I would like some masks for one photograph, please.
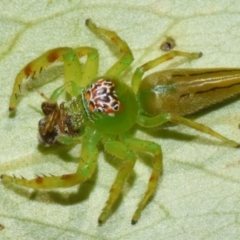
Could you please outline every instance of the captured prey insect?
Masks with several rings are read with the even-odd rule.
[[[179,56],[195,59],[200,57],[202,53],[190,53],[178,51],[173,51],[148,62],[137,68],[133,75],[131,87],[121,81],[120,75],[129,67],[133,60],[133,55],[127,43],[114,32],[98,27],[90,20],[86,20],[87,27],[94,33],[105,37],[119,50],[122,56],[103,76],[97,77],[99,57],[98,51],[91,47],[79,47],[74,49],[67,47],[56,48],[48,51],[25,66],[17,75],[10,100],[10,111],[15,111],[20,92],[22,81],[36,72],[56,61],[62,61],[64,65],[65,83],[54,91],[50,97],[42,105],[44,118],[39,121],[39,142],[47,145],[64,144],[74,144],[81,143],[81,152],[76,172],[59,176],[41,176],[28,180],[22,177],[17,177],[4,174],[0,175],[3,181],[10,182],[27,187],[38,189],[62,188],[70,187],[88,180],[96,169],[99,150],[97,145],[102,144],[104,150],[123,161],[110,191],[108,199],[98,219],[99,223],[103,223],[110,214],[112,207],[120,196],[124,183],[133,170],[136,160],[135,152],[145,152],[152,155],[152,171],[146,191],[138,205],[132,219],[132,224],[136,223],[139,219],[143,209],[156,190],[163,167],[161,147],[157,143],[136,138],[132,134],[131,129],[136,125],[147,128],[153,128],[168,122],[182,124],[217,138],[232,147],[239,147],[238,143],[225,137],[206,126],[185,118],[179,115],[187,115],[237,93],[240,91],[239,70],[235,69],[188,69],[168,70],[151,74],[142,81],[144,73],[162,63]],[[65,92],[71,97],[69,101],[58,104],[56,99]],[[86,57],[86,61],[80,63],[79,58]]]

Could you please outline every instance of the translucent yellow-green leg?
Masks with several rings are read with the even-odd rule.
[[[80,87],[81,88],[85,87],[88,84],[94,79],[97,77],[98,67],[98,52],[96,49],[84,47],[83,48],[71,49],[63,56],[65,82],[67,83],[71,82],[75,83],[75,85]],[[79,94],[79,89],[77,88],[72,88],[74,87],[70,85],[66,87],[66,91],[70,94],[71,97],[80,95]],[[88,56],[86,62],[82,67],[79,61],[79,55],[82,56],[86,55]]]
[[[86,21],[86,25],[88,26],[90,30],[96,34],[99,34],[109,38],[112,43],[119,48],[119,51],[124,55],[103,75],[107,76],[110,76],[117,77],[126,69],[127,69],[134,59],[133,55],[129,47],[126,42],[119,37],[114,31],[112,31],[97,27],[90,19],[87,19]]]
[[[84,51],[83,52],[83,47],[78,47],[80,48],[75,48],[74,51],[76,54],[78,58],[83,56],[87,55],[87,57],[86,61],[83,66],[82,71],[82,78],[76,78],[76,82],[79,87],[87,87],[85,86],[91,82],[91,81],[97,77],[99,64],[99,54],[97,49],[89,47],[84,47]]]
[[[104,149],[111,154],[123,160],[123,164],[119,170],[110,191],[109,197],[103,209],[101,214],[98,219],[99,224],[103,223],[108,217],[110,213],[112,207],[118,198],[121,192],[123,185],[125,181],[128,176],[132,171],[136,161],[136,158],[134,154],[125,146],[121,142],[113,141],[109,141],[104,144]]]
[[[24,79],[30,76],[34,77],[35,73],[41,72],[42,69],[48,66],[57,61],[63,61],[63,56],[68,53],[71,49],[72,48],[64,47],[60,47],[62,48],[58,48],[52,49],[46,52],[34,60],[29,63],[20,71],[16,77],[13,88],[12,93],[10,98],[9,111],[11,111],[15,110],[17,103],[18,98],[21,91],[21,85]],[[83,47],[81,48],[77,48],[76,51],[74,50],[78,57],[83,57],[81,56],[89,55],[89,61],[91,64],[87,61],[85,67],[86,69],[90,69],[93,60],[93,65],[99,66],[98,65],[98,54],[96,49],[88,47]],[[78,71],[78,78],[74,78],[79,82],[82,78],[81,79],[81,75]],[[94,75],[97,70],[96,66],[94,70],[93,69]],[[65,79],[67,82],[69,77]],[[87,75],[90,71],[88,70]],[[68,75],[68,70],[67,73]],[[85,79],[87,78],[86,76]]]
[[[143,197],[139,203],[137,208],[132,218],[132,224],[134,224],[137,222],[141,215],[141,213],[143,209],[148,201],[153,195],[155,191],[158,184],[158,180],[162,172],[163,167],[162,158],[162,154],[161,147],[157,144],[153,142],[148,141],[135,138],[125,138],[124,142],[128,148],[133,150],[134,151],[147,152],[152,154],[153,156],[153,168],[150,179],[149,179],[147,191],[145,193]]]
[[[79,90],[77,86],[74,81],[70,81],[66,83],[54,90],[50,97],[51,98],[47,98],[44,94],[40,92],[40,95],[48,102],[56,102],[56,101],[60,95],[64,93],[65,92],[67,87],[70,87],[71,90],[68,91],[71,91],[72,95],[73,96],[77,96],[79,94]]]
[[[49,65],[57,60],[70,49],[66,47],[62,47],[64,48],[58,48],[50,50],[46,52],[42,55],[29,63],[20,71],[16,77],[12,92],[12,94],[10,98],[10,102],[9,109],[11,111],[15,110],[17,103],[17,101],[21,88],[22,81],[29,76],[33,76],[37,72],[41,72],[42,68],[43,68]]]
[[[4,182],[10,182],[27,187],[39,189],[37,188],[43,188],[47,189],[52,188],[63,188],[70,187],[83,182],[90,178],[96,168],[98,156],[98,152],[97,145],[101,137],[100,133],[93,133],[90,129],[86,128],[86,132],[82,139],[82,148],[81,152],[80,161],[76,172],[72,174],[67,174],[59,176],[45,176],[41,177],[39,176],[36,178],[28,180],[24,178],[18,178],[4,174],[0,176]]]
[[[173,123],[185,125],[189,127],[199,131],[210,135],[219,139],[225,143],[233,147],[240,147],[239,143],[236,142],[227,138],[216,132],[210,128],[204,125],[191,120],[174,114],[168,113],[164,113],[154,117],[148,117],[140,115],[138,117],[137,122],[138,124],[147,128],[156,127],[161,125],[164,123],[169,122],[173,122]]]
[[[78,143],[82,142],[82,138],[81,136],[79,137],[73,137],[62,135],[61,135],[57,137],[57,142],[62,144],[65,145],[71,145],[80,144]]]
[[[157,66],[162,63],[172,59],[178,56],[181,56],[186,57],[191,60],[194,59],[196,59],[202,56],[202,53],[198,53],[194,52],[192,53],[177,51],[172,51],[170,52],[146,63],[136,69],[133,75],[131,84],[134,91],[136,93],[138,92],[139,86],[142,79],[143,74],[147,71]]]

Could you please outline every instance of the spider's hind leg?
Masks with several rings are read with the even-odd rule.
[[[138,118],[137,123],[141,126],[142,126],[146,128],[151,128],[159,126],[167,122],[170,122],[183,125],[212,136],[219,139],[224,143],[232,147],[239,147],[240,145],[240,144],[232,140],[231,140],[215,131],[209,127],[205,125],[201,124],[190,119],[185,118],[171,113],[163,113],[153,117],[148,117],[141,115],[138,116]]]

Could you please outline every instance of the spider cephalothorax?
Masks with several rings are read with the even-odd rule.
[[[120,107],[120,102],[117,95],[116,95],[114,83],[110,80],[102,79],[100,79],[96,81],[97,82],[91,84],[89,88],[85,91],[84,96],[88,103],[88,107],[91,111],[95,111],[114,116],[114,112],[115,112],[119,111]]]

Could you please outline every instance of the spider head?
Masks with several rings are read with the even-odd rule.
[[[135,124],[138,112],[138,105],[134,93],[130,87],[121,81],[115,78],[110,78],[105,76],[97,79],[88,86],[83,90],[81,96],[82,108],[84,112],[84,120],[85,124],[89,125],[93,128],[105,133],[116,134],[125,132],[129,129]]]

